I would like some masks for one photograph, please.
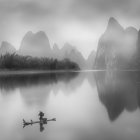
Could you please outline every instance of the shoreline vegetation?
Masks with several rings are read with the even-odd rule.
[[[51,58],[43,57],[37,58],[39,57],[25,56],[19,55],[15,53],[11,54],[7,53],[5,55],[1,55],[0,58],[0,73],[6,73],[11,72],[16,74],[16,70],[17,71],[20,73],[26,73],[28,72],[32,74],[32,73],[36,73],[41,72],[41,73],[50,72],[55,72],[72,71],[76,71],[80,70],[80,67],[76,63],[69,60],[70,59],[59,60]]]

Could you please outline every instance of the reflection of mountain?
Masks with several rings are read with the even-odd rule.
[[[66,93],[65,94],[65,96],[69,96],[70,94],[75,93],[74,91],[82,84],[84,76],[78,73],[70,73],[68,74],[61,74],[55,77],[54,79],[56,79],[54,82],[51,79],[53,79],[49,76],[48,75],[48,79],[51,78],[50,80],[50,81],[47,82],[47,76],[46,78],[46,82],[39,82],[36,84],[32,84],[29,86],[23,86],[19,88],[20,90],[21,95],[28,106],[39,104],[37,105],[44,105],[48,99],[49,97],[50,99],[51,95],[58,96],[58,93],[60,96],[60,92]],[[62,78],[62,79],[60,78],[61,76]],[[67,77],[66,79],[64,78]]]
[[[59,73],[45,73],[29,74],[21,74],[5,75],[0,75],[0,89],[8,90],[12,90],[12,89],[14,90],[16,88],[26,87],[35,86],[41,84],[46,85],[56,83],[59,81],[62,81],[66,83],[69,82],[79,74],[75,72],[65,72],[61,73],[61,72]]]
[[[125,72],[120,72],[122,73],[116,72],[110,72],[105,71],[103,72],[97,72],[95,76],[97,86],[99,97],[101,101],[105,106],[108,112],[108,113],[110,120],[114,121],[123,111],[125,109],[129,111],[133,111],[137,109],[137,107],[140,107],[139,104],[139,99],[140,101],[139,94],[139,89],[140,89],[137,81],[139,80],[138,75],[139,77],[139,73]]]
[[[136,60],[135,61],[135,57],[137,50],[137,39],[138,33],[136,29],[132,27],[126,28],[128,29],[123,29],[123,27],[119,24],[117,20],[113,18],[110,18],[108,24],[107,28],[105,32],[101,37],[99,41],[98,46],[95,63],[95,68],[98,69],[124,69],[128,68],[132,69],[133,68],[135,64],[134,64]]]
[[[4,94],[14,93],[17,88],[20,92],[20,93],[27,105],[34,105],[36,104],[41,105],[45,103],[51,95],[52,92],[56,97],[60,92],[65,93],[66,96],[68,96],[73,93],[75,93],[74,91],[81,86],[83,82],[86,77],[86,73],[68,72],[64,73],[49,73],[43,74],[45,73],[36,74],[18,75],[0,76],[0,91]],[[92,86],[96,83],[92,82]]]

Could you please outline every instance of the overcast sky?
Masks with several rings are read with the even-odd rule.
[[[30,30],[36,32],[40,30],[44,30],[48,36],[52,45],[55,41],[59,46],[61,48],[65,42],[68,42],[75,46],[82,52],[86,58],[91,51],[92,50],[96,50],[98,41],[99,38],[104,31],[106,27],[109,17],[115,17],[121,24],[125,28],[130,25],[136,27],[138,30],[140,26],[140,0],[0,0],[0,41],[7,40],[17,48],[19,48],[22,39],[26,32]]]

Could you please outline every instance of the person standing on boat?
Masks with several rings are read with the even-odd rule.
[[[39,115],[39,119],[40,121],[43,120],[44,113],[40,111],[38,115]]]

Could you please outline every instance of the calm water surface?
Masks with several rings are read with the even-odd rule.
[[[139,111],[140,103],[140,73],[136,72],[85,72],[81,73],[62,73],[27,75],[20,75],[0,76],[0,140],[140,140],[140,109]],[[44,126],[45,130],[41,133],[39,124],[28,126],[23,129],[22,126],[22,120],[23,118],[28,121],[33,120],[38,120],[38,115],[39,111],[43,111],[48,118],[56,118],[56,122],[50,122]]]

